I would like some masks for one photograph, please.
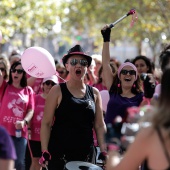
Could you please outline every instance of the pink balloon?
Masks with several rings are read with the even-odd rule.
[[[100,92],[102,100],[103,111],[105,111],[105,113],[107,109],[107,105],[110,97],[109,96],[108,90],[104,90],[100,91]]]
[[[155,87],[155,91],[153,95],[155,97],[159,97],[161,92],[161,84],[159,84]]]
[[[155,89],[155,93],[160,94],[161,88],[161,84],[158,84]]]
[[[21,57],[21,61],[23,69],[27,72],[27,74],[31,75],[33,77],[40,78],[44,78],[49,77],[55,74],[56,72],[55,64],[54,59],[50,53],[45,49],[41,47],[31,47],[27,49],[26,49],[22,55]]]
[[[0,44],[2,40],[2,33],[0,29]]]

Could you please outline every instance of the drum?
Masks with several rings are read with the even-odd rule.
[[[91,163],[79,161],[70,161],[72,162],[68,162],[65,166],[65,170],[104,170],[102,168],[98,166]]]

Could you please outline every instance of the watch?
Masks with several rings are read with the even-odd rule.
[[[25,124],[28,125],[28,121],[24,119]]]

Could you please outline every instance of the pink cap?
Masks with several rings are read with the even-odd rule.
[[[118,69],[118,78],[120,78],[120,73],[122,69],[126,66],[131,66],[133,69],[134,71],[135,69],[136,73],[135,80],[137,80],[137,76],[138,74],[137,69],[135,65],[129,62],[124,62],[126,63],[121,64]]]

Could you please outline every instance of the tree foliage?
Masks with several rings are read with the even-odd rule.
[[[130,9],[134,8],[137,12],[138,20],[131,29],[130,24],[132,18],[130,16],[119,23],[113,28],[112,35],[112,39],[116,40],[125,37],[129,37],[138,43],[145,38],[149,38],[151,47],[154,48],[157,42],[162,40],[160,39],[162,33],[165,33],[167,37],[167,42],[170,38],[169,36],[170,34],[170,26],[169,22],[170,14],[168,11],[170,4],[169,0],[163,0],[165,1],[157,0],[150,0],[152,1],[144,0],[133,1],[125,0],[120,1],[118,0],[106,0],[108,1],[102,0],[74,0],[67,4],[67,6],[70,10],[69,14],[64,16],[64,19],[61,15],[61,20],[66,20],[67,22],[63,25],[63,29],[66,30],[71,27],[76,26],[82,33],[85,29],[88,32],[89,36],[93,36],[100,37],[99,42],[101,37],[100,34],[100,30],[103,25],[112,23],[127,13]],[[88,26],[88,30],[87,29]]]
[[[130,28],[130,23],[132,19],[131,15],[116,25],[112,32],[112,41],[126,37],[128,37],[139,43],[145,38],[149,38],[150,45],[154,48],[157,42],[161,40],[160,34],[165,33],[167,37],[167,42],[170,38],[170,20],[169,22],[170,15],[169,11],[170,7],[170,3],[169,0],[139,0],[137,1],[121,0],[60,0],[55,1],[51,0],[26,0],[28,1],[20,0],[0,0],[0,14],[1,18],[0,23],[0,29],[3,34],[4,41],[8,41],[17,33],[31,34],[32,38],[39,36],[46,36],[53,31],[52,29],[56,21],[56,17],[59,17],[62,24],[62,29],[58,36],[62,36],[65,40],[69,41],[74,36],[86,35],[89,37],[94,37],[97,44],[101,42],[100,29],[106,24],[112,23],[127,13],[130,9],[134,8],[137,13],[138,19],[134,26]]]
[[[4,40],[7,41],[11,38],[17,33],[30,33],[32,36],[45,35],[52,29],[52,27],[55,23],[56,18],[57,14],[57,6],[58,6],[56,2],[49,0],[38,1],[32,0],[26,0],[28,1],[20,0],[1,0],[0,3],[0,14],[1,18],[0,23],[0,30],[2,31]]]

